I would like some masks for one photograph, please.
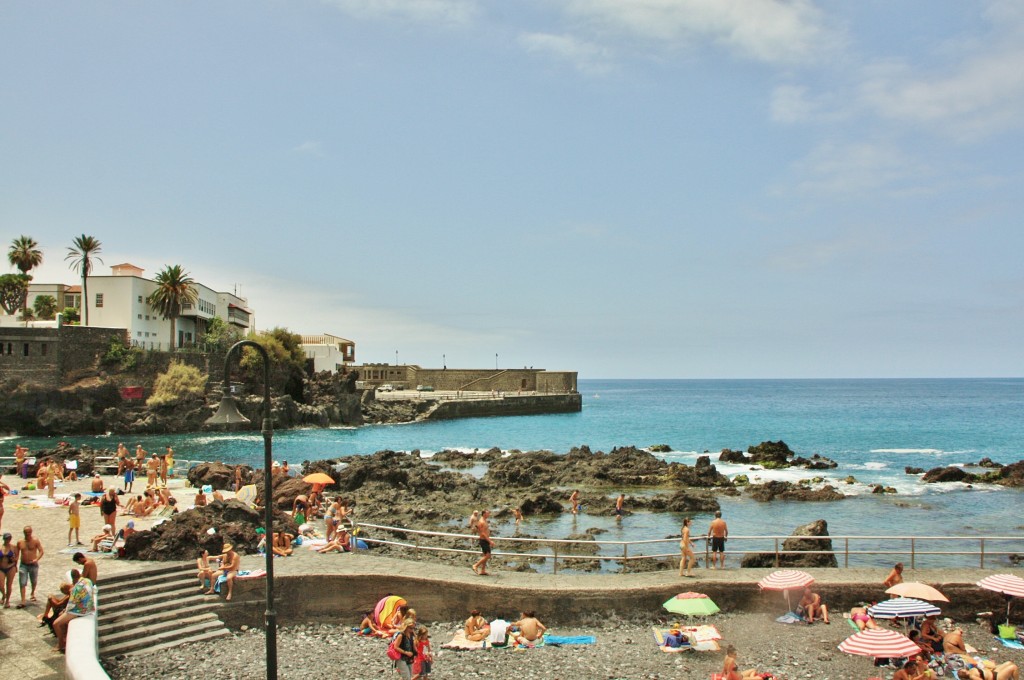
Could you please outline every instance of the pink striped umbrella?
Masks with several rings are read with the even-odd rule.
[[[913,657],[921,654],[921,648],[907,637],[895,631],[884,629],[866,629],[851,636],[838,645],[839,650],[849,654],[879,658],[896,658]]]
[[[788,569],[773,572],[761,580],[758,584],[762,590],[777,591],[783,591],[787,602],[787,607],[789,607],[789,590],[802,588],[813,583],[815,579],[809,574],[799,570],[792,570]]]
[[[1009,625],[1010,609],[1012,597],[1024,597],[1024,579],[1014,575],[1006,574],[998,574],[985,577],[976,584],[984,589],[1000,593],[1007,596],[1007,625]]]

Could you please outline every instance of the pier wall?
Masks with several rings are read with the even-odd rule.
[[[619,617],[665,615],[660,605],[682,589],[684,584],[664,584],[640,587],[587,588],[584,576],[571,588],[541,588],[512,585],[503,578],[496,584],[379,574],[353,575],[319,575],[279,576],[275,578],[275,606],[280,626],[315,621],[353,625],[384,596],[395,593],[409,600],[422,621],[460,621],[474,607],[491,615],[503,614],[507,619],[526,609],[535,609],[548,625],[577,625],[581,616],[598,616],[613,613]],[[765,612],[767,624],[786,609],[782,593],[761,591],[755,581],[745,582],[700,582],[699,589],[717,603],[723,611]],[[234,600],[219,611],[226,624],[235,628],[244,625],[261,627],[265,608],[265,582],[261,580],[236,581]],[[943,615],[966,619],[982,609],[998,611],[1006,607],[1002,596],[980,590],[972,583],[942,584],[942,590],[953,603],[943,605]],[[820,584],[815,590],[822,594],[838,624],[843,625],[842,613],[858,603],[878,601],[881,592],[878,581],[867,583]],[[410,563],[409,570],[416,570],[417,564]]]
[[[474,399],[441,401],[427,418],[431,420],[440,420],[475,417],[528,415],[538,415],[556,413],[570,413],[582,411],[582,396],[576,392],[567,394],[506,395],[502,398],[492,399]]]

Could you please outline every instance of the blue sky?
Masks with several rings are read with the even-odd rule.
[[[84,232],[102,240],[106,266],[130,260],[152,274],[167,264],[181,264],[198,281],[248,296],[260,327],[282,325],[301,333],[331,332],[357,341],[357,359],[433,366],[478,367],[523,365],[580,371],[581,377],[844,377],[1021,375],[1024,356],[1022,129],[1024,122],[1024,4],[1014,1],[813,2],[809,0],[243,0],[160,2],[7,0],[0,9],[0,236],[33,235],[45,252],[36,280],[75,282],[63,258],[71,239]]]

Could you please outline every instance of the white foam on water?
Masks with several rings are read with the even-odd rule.
[[[870,453],[885,453],[908,454],[943,454],[948,452],[939,449],[923,448],[885,448],[881,449],[874,449],[870,450]]]
[[[197,444],[204,445],[228,441],[255,442],[262,441],[262,435],[221,435],[219,436],[203,436],[192,439],[189,443],[189,445]]]

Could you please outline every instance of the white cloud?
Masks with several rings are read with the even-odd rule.
[[[827,141],[818,145],[802,160],[796,164],[796,169],[805,178],[796,185],[802,191],[814,193],[841,194],[855,194],[883,189],[903,192],[920,189],[921,180],[932,177],[933,173],[928,166],[907,156],[891,144],[867,142],[841,143]]]
[[[472,23],[478,13],[478,8],[475,0],[321,0],[327,4],[335,6],[349,14],[361,18],[390,18],[453,25],[463,25]]]
[[[769,63],[799,62],[808,60],[827,44],[822,13],[808,0],[630,0],[569,0],[569,11],[576,16],[609,30],[627,33],[646,39],[653,39],[672,46],[684,47],[706,40],[725,46],[741,56]]]
[[[921,74],[902,64],[877,65],[868,72],[861,87],[861,100],[881,117],[916,124],[929,124],[953,136],[963,138],[977,138],[1020,125],[1024,114],[1024,46],[1018,43],[1002,47],[990,48],[967,57],[958,65],[944,73]]]
[[[581,72],[600,75],[608,72],[612,68],[610,56],[607,50],[594,44],[580,40],[570,35],[557,35],[545,33],[527,33],[519,36],[518,42],[527,52],[552,55],[568,62]]]
[[[307,140],[292,148],[293,152],[301,154],[310,155],[318,157],[325,157],[320,141]]]

